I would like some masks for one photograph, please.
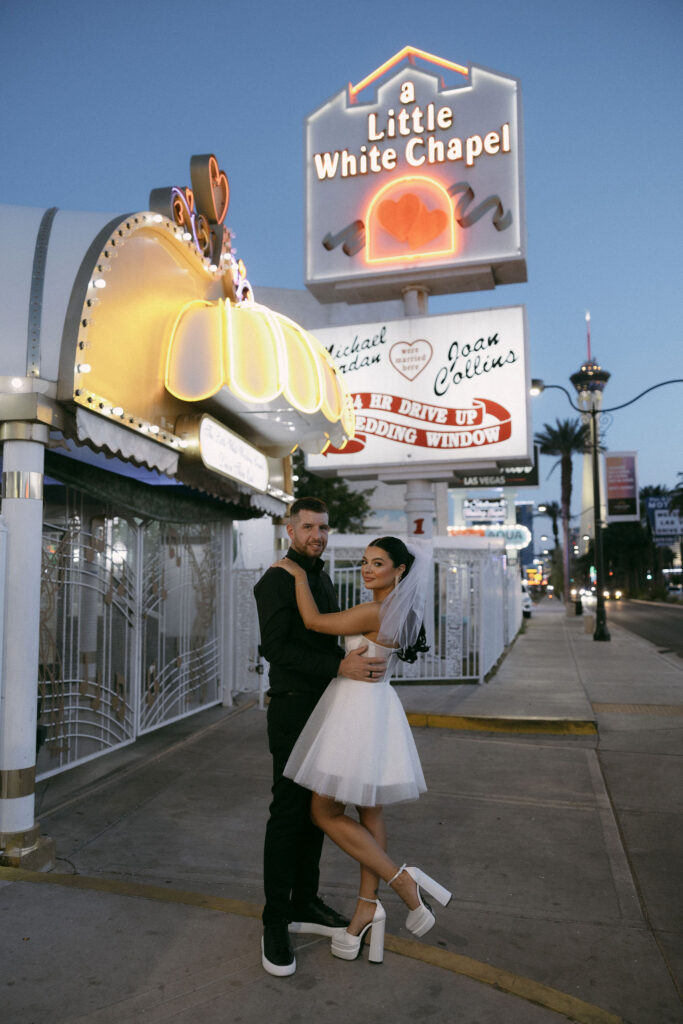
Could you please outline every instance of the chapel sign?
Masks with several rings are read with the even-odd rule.
[[[475,65],[466,68],[407,47],[356,86],[349,85],[308,117],[306,125],[306,285],[320,301],[362,302],[400,298],[403,289],[423,284],[434,294],[483,289],[526,280],[526,246],[523,195],[521,96],[518,80]],[[447,87],[441,74],[445,72],[459,80]],[[415,57],[431,66],[427,69],[415,65]]]

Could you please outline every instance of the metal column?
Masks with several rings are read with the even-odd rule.
[[[36,741],[42,548],[44,448],[49,431],[45,425],[26,423],[5,423],[0,434],[3,441],[2,514],[7,531],[5,575],[7,594],[5,613],[0,710],[0,863],[33,868],[48,868],[54,863],[54,842],[39,834],[39,826],[34,817],[35,803]]]
[[[432,539],[434,530],[434,521],[436,513],[435,491],[433,482],[422,480],[409,480],[406,485],[405,504],[408,537],[423,537],[427,539]]]

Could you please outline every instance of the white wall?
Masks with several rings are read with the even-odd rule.
[[[401,319],[405,314],[403,299],[393,301],[361,304],[335,303],[321,303],[306,289],[292,289],[260,287],[255,290],[255,300],[289,317],[308,330],[313,331],[317,328],[372,322],[383,319],[390,320]]]
[[[236,543],[235,568],[266,568],[275,560],[275,539],[276,529],[270,517],[266,516],[260,519],[234,522],[234,534]]]

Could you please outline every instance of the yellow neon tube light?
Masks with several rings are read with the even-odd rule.
[[[320,410],[323,403],[323,395],[322,368],[308,334],[295,323],[279,313],[276,318],[280,335],[286,350],[288,367],[296,367],[298,372],[289,374],[283,393],[289,402],[304,413],[312,414]]]
[[[412,46],[405,46],[404,48],[356,85],[349,84],[349,93],[350,101],[354,103],[359,93],[370,84],[375,81],[406,57],[410,58],[417,57],[466,76],[469,74],[466,67],[443,59]]]
[[[225,325],[222,310],[209,300],[190,300],[181,307],[171,330],[164,372],[164,384],[169,393],[180,400],[199,401],[212,397],[221,386],[225,376],[223,353],[225,346]],[[190,391],[186,387],[187,367],[189,363],[204,366],[204,387]],[[218,325],[219,333],[218,344],[215,339],[215,330]],[[196,327],[193,334],[190,325],[191,319]]]
[[[273,330],[273,322],[265,308],[254,306],[233,308],[229,301],[223,302],[227,324],[226,337],[226,372],[224,382],[229,389],[245,402],[268,403],[282,393],[287,377],[286,355],[283,350],[283,344],[277,330]]]

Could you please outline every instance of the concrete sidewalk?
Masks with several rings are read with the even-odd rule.
[[[260,967],[261,848],[269,795],[269,772],[264,715],[246,696],[236,709],[215,709],[144,738],[133,746],[39,785],[43,831],[55,838],[59,860],[55,871],[43,875],[0,868],[0,1018],[4,1024],[213,1024],[318,1020],[327,1024],[417,1020],[453,1024],[542,1024],[567,1020],[591,1024],[681,1024],[683,977],[683,663],[611,624],[612,643],[597,643],[553,601],[539,606],[489,684],[399,687],[405,707],[427,724],[414,729],[430,791],[419,802],[386,809],[391,855],[424,868],[455,891],[450,907],[437,912],[437,926],[421,941],[410,940],[401,903],[384,888],[389,933],[383,966],[331,958],[326,939],[297,937],[298,972],[291,978],[272,979]],[[326,842],[322,870],[322,894],[340,909],[352,910],[357,877],[353,862]]]

